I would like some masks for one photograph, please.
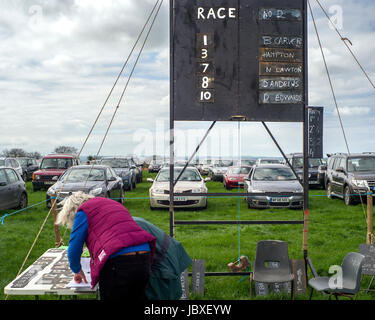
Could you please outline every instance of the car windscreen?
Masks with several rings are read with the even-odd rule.
[[[180,181],[200,181],[202,180],[197,170],[190,169],[186,169],[183,173],[179,180]],[[156,181],[161,182],[168,182],[170,179],[170,173],[169,168],[167,169],[163,169],[158,175],[156,179]],[[182,168],[178,168],[174,170],[174,180],[176,180],[182,170]]]
[[[309,159],[309,168],[317,168],[321,165],[323,164],[322,160],[320,159]],[[303,158],[294,158],[292,164],[294,168],[297,168],[302,169],[303,167]]]
[[[40,169],[66,169],[72,166],[72,159],[70,158],[47,158],[43,159],[41,164]]]
[[[0,160],[0,166],[5,166],[5,160]]]
[[[220,167],[228,167],[233,165],[233,161],[222,160],[217,162],[216,161],[215,166]]]
[[[105,165],[107,165],[113,168],[126,168],[130,167],[129,163],[127,159],[102,159],[100,163],[100,164]]]
[[[20,164],[20,165],[24,167],[27,166],[28,162],[28,160],[26,159],[17,159],[17,160]]]
[[[233,167],[228,170],[228,174],[247,174],[249,173],[251,168],[247,167]]]
[[[66,182],[76,182],[95,181],[104,181],[105,179],[105,174],[103,169],[97,169],[85,168],[83,169],[73,169],[65,172],[63,175],[60,180]]]
[[[254,173],[253,178],[253,180],[258,181],[288,181],[295,180],[297,179],[293,172],[290,168],[257,168]]]
[[[275,159],[265,159],[261,160],[261,163],[264,164],[279,164],[280,162],[279,160]]]
[[[252,166],[257,162],[254,160],[241,160],[241,163],[244,165],[248,165]]]
[[[351,172],[358,172],[371,171],[375,171],[375,157],[359,157],[357,158],[349,158],[348,161],[348,171]]]

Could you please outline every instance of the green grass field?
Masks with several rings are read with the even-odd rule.
[[[245,255],[254,261],[256,244],[260,240],[283,240],[288,242],[290,259],[303,259],[302,244],[302,225],[288,225],[284,226],[270,225],[243,225],[239,227],[235,225],[175,226],[175,236],[183,245],[192,259],[205,259],[207,272],[228,272],[227,263],[236,261],[239,255]],[[308,252],[319,275],[327,276],[330,265],[340,265],[344,256],[351,251],[358,251],[359,244],[365,243],[367,228],[362,205],[348,207],[339,199],[330,200],[326,198],[324,190],[310,190],[309,247]],[[0,299],[5,299],[4,287],[15,278],[48,212],[46,205],[42,204],[8,217],[0,227]],[[176,211],[174,219],[207,220],[297,220],[302,219],[302,210],[277,209],[261,210],[248,209],[246,203],[241,199],[231,198],[208,198],[208,210],[196,211]],[[146,170],[142,184],[138,184],[136,189],[126,193],[125,205],[133,216],[143,217],[169,234],[169,210],[149,210],[148,191],[151,184],[145,179],[156,175],[148,175]],[[231,300],[249,300],[249,277],[205,277],[205,297],[190,296],[190,299]],[[55,246],[52,213],[23,270],[24,270],[48,249]],[[45,191],[33,192],[31,182],[28,182],[29,206],[45,200]],[[218,182],[207,182],[209,192],[226,192],[222,184]],[[366,294],[362,290],[356,299],[375,299],[375,294]],[[69,239],[69,230],[61,229],[64,242],[67,246]],[[34,296],[9,296],[8,300],[21,299],[34,299]],[[362,287],[366,289],[371,277],[363,276]],[[315,292],[312,299],[327,299],[327,297]],[[288,296],[270,296],[266,299],[288,299]],[[59,299],[55,296],[45,296],[40,299]],[[308,293],[304,296],[296,296],[296,299],[308,299]],[[0,218],[4,215],[13,211],[0,212]]]

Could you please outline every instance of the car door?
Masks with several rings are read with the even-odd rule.
[[[109,168],[106,169],[107,183],[107,188],[110,198],[115,199],[115,198],[119,198],[119,193],[117,189],[116,184],[118,183],[116,178],[111,169]]]
[[[333,165],[332,172],[331,181],[332,187],[332,191],[337,194],[339,194],[341,193],[340,188],[340,182],[339,184],[340,176],[338,171],[337,173],[337,168],[341,167],[340,166],[341,160],[344,158],[340,157],[337,157]]]
[[[12,207],[11,188],[11,187],[4,169],[0,169],[0,210],[4,210],[8,209]]]
[[[8,186],[9,204],[13,207],[17,205],[22,191],[21,186],[19,182],[19,178],[16,172],[12,169],[5,169],[5,172],[8,178],[9,184],[6,186]]]
[[[346,158],[341,158],[336,169],[336,180],[337,192],[338,194],[343,195],[344,193],[344,186],[346,179],[347,174],[346,163]],[[341,169],[343,169],[343,171],[338,171],[339,167]]]

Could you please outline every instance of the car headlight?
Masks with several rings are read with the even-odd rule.
[[[50,196],[55,195],[55,191],[51,186],[47,191],[47,195]]]
[[[99,187],[101,188],[97,188],[90,191],[89,194],[94,195],[92,196],[96,196],[102,193],[103,192],[103,188]]]
[[[39,180],[40,179],[40,175],[35,175],[35,180]]]
[[[255,190],[251,190],[248,192],[253,193],[266,193],[262,190],[258,190],[254,189]]]
[[[352,182],[355,186],[360,187],[368,188],[368,184],[366,180],[352,180]]]
[[[230,180],[228,181],[236,181],[238,179],[233,177],[228,179]]]
[[[197,189],[193,189],[192,192],[193,193],[203,193],[205,190],[202,188],[195,188]]]

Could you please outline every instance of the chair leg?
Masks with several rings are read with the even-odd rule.
[[[314,289],[311,287],[311,290],[309,300],[312,300],[312,297]]]
[[[294,300],[294,280],[292,280],[291,283],[291,300]]]

